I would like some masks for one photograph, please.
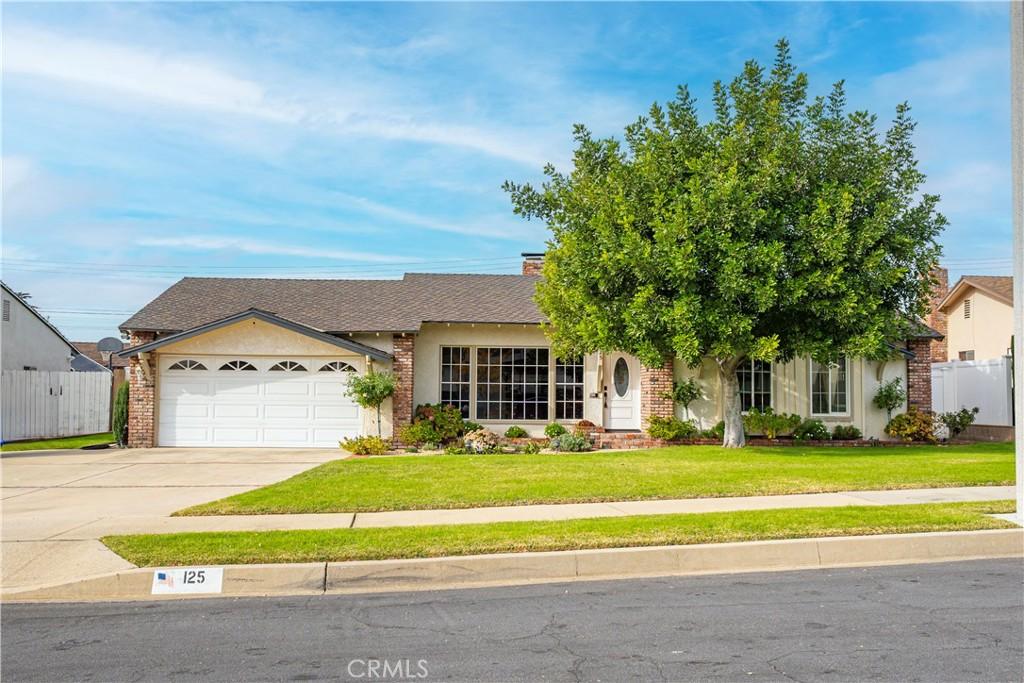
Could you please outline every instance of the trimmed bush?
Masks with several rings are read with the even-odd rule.
[[[413,421],[429,423],[436,434],[435,442],[447,442],[456,439],[467,431],[460,409],[452,405],[440,404],[422,404],[416,408]]]
[[[653,438],[672,441],[693,438],[698,434],[698,429],[695,423],[690,420],[681,420],[675,417],[666,418],[657,416],[650,416],[648,424],[648,434]]]
[[[832,437],[833,440],[854,440],[861,439],[863,435],[861,431],[856,427],[852,425],[837,425],[833,428]]]
[[[549,439],[568,433],[568,430],[562,425],[558,423],[550,423],[545,427],[544,432]]]
[[[440,435],[431,423],[427,421],[418,421],[411,424],[402,426],[399,430],[399,438],[401,442],[417,446],[421,446],[425,444],[438,444],[441,440]]]
[[[115,397],[114,408],[112,419],[112,430],[114,438],[119,446],[124,447],[127,445],[128,432],[128,414],[129,390],[129,384],[126,380],[119,387]]]
[[[352,398],[357,404],[366,409],[375,409],[378,434],[379,439],[381,435],[381,406],[383,402],[394,394],[397,388],[397,377],[391,372],[376,372],[372,370],[363,375],[352,373],[345,391],[346,395]]]
[[[523,428],[517,425],[512,425],[507,429],[505,433],[505,437],[510,439],[523,438],[528,437],[527,431]]]
[[[937,441],[934,432],[934,419],[931,413],[920,411],[915,407],[911,407],[907,412],[896,416],[889,421],[884,430],[887,435],[905,442],[912,442],[916,441],[933,443]]]
[[[801,441],[807,441],[812,440],[821,441],[828,440],[830,436],[828,429],[821,420],[811,419],[802,421],[793,432],[794,439]]]
[[[965,408],[958,411],[942,413],[935,417],[947,430],[949,439],[954,439],[975,421],[977,413],[981,410],[977,407],[970,409]]]
[[[463,420],[463,434],[468,433],[473,431],[477,431],[484,428],[480,424],[469,420]]]
[[[552,449],[558,452],[583,452],[591,450],[591,446],[589,441],[586,437],[567,433],[558,436],[552,439],[549,444]]]
[[[391,446],[390,442],[377,436],[362,436],[344,440],[340,442],[340,447],[349,452],[356,455],[382,455],[388,452]]]
[[[745,432],[753,434],[761,434],[770,439],[774,439],[778,436],[792,433],[803,419],[797,415],[782,413],[776,413],[769,407],[762,410],[753,407],[744,417],[743,421]]]
[[[880,409],[886,410],[888,420],[892,420],[892,411],[901,406],[906,399],[906,394],[902,387],[902,382],[900,378],[895,378],[887,382],[882,384],[878,389],[873,399],[873,405]]]

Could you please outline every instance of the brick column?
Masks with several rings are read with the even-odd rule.
[[[397,388],[392,400],[392,427],[394,437],[397,441],[398,430],[402,425],[411,424],[413,416],[414,368],[414,361],[415,339],[414,335],[393,335],[393,370],[397,379]]]
[[[933,289],[930,301],[930,308],[926,323],[933,329],[943,335],[943,339],[930,341],[931,353],[931,362],[944,362],[948,360],[947,342],[946,337],[948,330],[947,314],[938,310],[938,304],[948,295],[948,269],[937,267],[932,270],[931,275],[936,281],[936,285]]]
[[[908,407],[915,407],[921,411],[932,411],[931,378],[931,340],[926,338],[908,339],[908,349],[914,354],[914,358],[907,360],[907,395]]]
[[[650,368],[642,365],[640,376],[641,408],[641,429],[646,432],[649,419],[653,416],[668,418],[674,416],[674,404],[671,398],[667,398],[663,395],[672,392],[674,373],[673,368],[674,364],[672,357],[667,357],[660,367]]]
[[[155,446],[155,367],[151,367],[148,378],[143,367],[143,361],[137,356],[132,356],[127,370],[129,387],[128,448],[150,448]],[[136,346],[153,341],[156,337],[154,332],[132,331],[130,335],[129,346]]]

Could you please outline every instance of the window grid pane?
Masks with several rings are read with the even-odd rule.
[[[441,373],[440,400],[442,404],[455,406],[459,409],[463,417],[468,419],[470,411],[470,347],[441,347]]]
[[[549,353],[547,348],[506,347],[498,348],[482,347],[477,349],[476,408],[476,419],[489,420],[548,420],[548,379]]]
[[[821,415],[844,414],[848,412],[848,395],[847,362],[846,357],[841,357],[836,364],[821,364],[815,361],[811,361],[812,384],[811,388],[812,406],[812,413]]]
[[[758,360],[752,360],[744,363],[737,371],[737,376],[739,387],[741,410],[745,413],[753,408],[761,410],[771,407],[771,385],[772,363]]]
[[[556,394],[555,398],[556,412],[555,418],[559,420],[583,420],[583,362],[580,358],[564,361],[556,359]]]

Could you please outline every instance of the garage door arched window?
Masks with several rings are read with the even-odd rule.
[[[218,370],[225,371],[256,371],[257,369],[255,366],[248,362],[243,360],[233,360],[222,365]]]
[[[201,362],[190,359],[183,359],[172,364],[168,369],[169,370],[198,371],[205,371],[207,368]]]
[[[277,363],[268,370],[273,371],[283,371],[290,372],[294,371],[299,372],[305,372],[306,368],[298,362],[286,360]]]
[[[355,368],[349,364],[341,361],[334,361],[324,364],[319,370],[319,372],[355,372]]]

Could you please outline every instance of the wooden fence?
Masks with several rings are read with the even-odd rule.
[[[73,372],[4,370],[0,376],[0,439],[5,442],[25,439],[52,438],[107,432],[110,426],[111,376],[110,372]]]

